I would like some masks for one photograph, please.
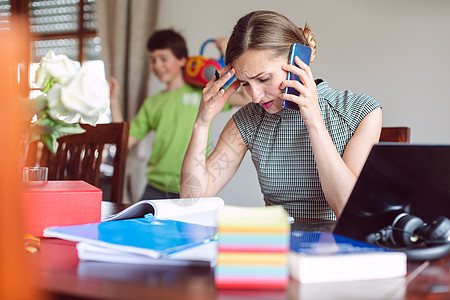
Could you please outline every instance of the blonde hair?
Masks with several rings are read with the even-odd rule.
[[[256,50],[266,50],[272,53],[273,57],[279,57],[284,56],[288,58],[291,47],[293,43],[298,43],[312,48],[312,53],[310,63],[314,60],[317,54],[316,43],[313,34],[306,23],[304,28],[299,28],[292,22],[284,16],[278,13],[271,11],[254,11],[239,19],[233,30],[228,42],[225,58],[225,62],[228,64],[239,58],[244,52],[251,49]]]
[[[311,53],[311,57],[310,62],[314,61],[317,55],[316,41],[314,37],[312,32],[307,23],[306,23],[304,27],[305,28],[298,28],[302,33],[306,40],[306,46],[310,47],[312,51]]]

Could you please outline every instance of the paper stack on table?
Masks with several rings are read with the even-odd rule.
[[[215,271],[215,283],[217,288],[222,289],[282,289],[286,288],[289,278],[287,259],[289,248],[290,225],[287,219],[287,212],[280,206],[243,208],[239,207],[226,206],[219,211],[218,218],[218,256]]]

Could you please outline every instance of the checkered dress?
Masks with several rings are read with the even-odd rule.
[[[267,113],[259,104],[249,103],[234,114],[233,117],[246,145],[251,153],[252,160],[256,168],[261,189],[266,205],[282,205],[290,215],[296,218],[302,218],[328,220],[335,220],[336,217],[325,199],[321,186],[307,129],[298,111],[288,109],[284,109],[274,114]],[[338,152],[342,156],[348,142],[365,116],[380,106],[376,100],[366,94],[356,94],[350,91],[335,91],[324,80],[317,87],[321,112],[326,127]]]

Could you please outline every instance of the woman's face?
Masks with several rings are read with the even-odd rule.
[[[267,112],[272,114],[282,110],[282,101],[279,96],[282,91],[280,88],[282,82],[286,79],[287,73],[281,67],[282,65],[287,63],[287,58],[283,57],[272,58],[267,50],[248,50],[231,64],[236,71],[236,79],[241,82],[245,90],[252,99],[252,102],[260,104]]]

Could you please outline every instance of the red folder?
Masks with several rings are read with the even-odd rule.
[[[87,223],[100,222],[101,218],[101,212],[102,190],[83,181],[36,181],[24,182],[24,188],[22,192],[22,205],[25,229],[25,233],[38,237],[43,237],[43,231],[46,227],[82,224]]]

